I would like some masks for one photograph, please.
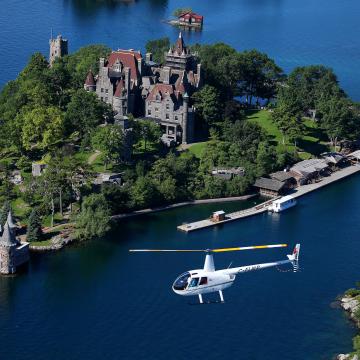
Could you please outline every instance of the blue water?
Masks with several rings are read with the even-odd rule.
[[[324,64],[333,68],[338,75],[342,86],[354,100],[360,101],[360,89],[358,85],[360,78],[360,39],[358,35],[360,31],[360,2],[356,0],[301,0],[224,0],[220,2],[216,0],[199,1],[191,0],[141,0],[124,2],[113,0],[2,0],[0,10],[0,70],[0,86],[17,75],[33,52],[41,51],[48,55],[48,39],[52,27],[55,34],[61,33],[70,40],[70,50],[73,51],[82,46],[93,43],[103,43],[113,48],[133,48],[143,50],[145,42],[149,39],[168,36],[175,41],[178,30],[160,21],[169,17],[174,9],[183,6],[189,6],[205,16],[205,25],[202,32],[192,32],[185,35],[187,42],[212,43],[218,41],[226,42],[240,50],[255,48],[270,54],[287,72],[296,66],[311,64]]]
[[[107,238],[68,248],[61,252],[43,255],[32,255],[28,272],[15,277],[0,278],[0,359],[195,359],[329,359],[336,353],[349,351],[355,331],[341,310],[330,307],[336,296],[359,280],[360,262],[359,229],[360,215],[360,176],[354,177],[302,198],[298,206],[278,216],[264,215],[187,235],[176,231],[176,225],[208,216],[212,210],[219,209],[219,205],[189,207],[120,222],[117,230]],[[142,49],[146,40],[163,36],[177,37],[177,30],[161,22],[178,6],[188,5],[206,16],[203,32],[186,33],[186,41],[208,43],[224,41],[239,49],[257,48],[268,53],[287,70],[299,65],[323,63],[334,68],[347,92],[356,100],[360,100],[360,90],[357,85],[360,78],[360,45],[359,28],[360,2],[353,0],[302,0],[230,0],[197,2],[193,0],[140,0],[127,4],[80,0],[2,0],[0,5],[0,86],[17,75],[33,51],[46,52],[51,28],[69,38],[71,51],[89,43],[104,43],[113,48],[120,47]],[[274,269],[239,276],[234,286],[224,293],[226,303],[200,306],[188,305],[195,300],[174,295],[170,286],[179,273],[203,266],[203,256],[196,254],[129,254],[127,249],[144,247],[183,248],[205,248],[270,243],[275,242],[302,243],[301,263],[302,271],[281,273]],[[232,260],[234,266],[286,258],[286,250],[275,250],[220,254],[215,259],[217,267],[227,267]],[[220,207],[231,211],[238,208],[239,204],[226,204]]]
[[[288,359],[292,360],[315,359],[331,359],[335,353],[351,350],[351,338],[356,332],[340,309],[333,308],[331,304],[337,296],[359,279],[360,263],[359,231],[360,213],[360,176],[355,176],[300,199],[298,206],[278,216],[266,214],[188,235],[176,231],[176,224],[206,216],[219,205],[189,207],[120,222],[116,231],[108,238],[68,248],[61,252],[45,255],[32,256],[28,273],[12,278],[0,278],[0,359],[10,359],[202,359]],[[271,243],[302,243],[301,272],[279,272],[275,269],[239,275],[234,285],[224,292],[226,304],[192,305],[197,299],[178,296],[172,292],[171,285],[177,275],[188,269],[195,269],[203,265],[203,254],[128,254],[128,248],[206,248]],[[234,266],[283,259],[290,249],[272,249],[247,252],[218,254],[215,259],[217,268],[226,267],[232,262]],[[223,204],[226,210],[237,208],[238,204]]]

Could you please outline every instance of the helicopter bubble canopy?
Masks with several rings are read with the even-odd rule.
[[[173,285],[173,289],[178,291],[185,290],[188,285],[188,280],[191,276],[190,272],[186,272],[182,274],[175,280],[175,281]]]

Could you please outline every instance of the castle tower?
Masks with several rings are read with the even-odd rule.
[[[68,41],[67,39],[63,39],[61,35],[58,35],[54,40],[52,37],[49,41],[50,48],[49,59],[50,67],[53,64],[56,58],[60,58],[68,54]]]
[[[183,144],[187,144],[188,140],[188,136],[187,132],[188,128],[188,113],[189,97],[187,93],[185,91],[185,94],[183,96],[183,109],[184,107],[183,114],[182,133],[182,142]]]
[[[92,69],[90,69],[87,75],[84,85],[84,89],[89,92],[95,92],[96,90],[96,84],[94,76],[91,70]]]
[[[184,70],[188,70],[191,62],[192,56],[189,50],[185,45],[181,31],[177,40],[175,44],[169,51],[165,53],[165,66],[175,69]]]
[[[17,243],[15,236],[14,231],[9,225],[8,221],[5,222],[3,233],[0,239],[0,273],[7,274],[14,273],[16,270],[15,259],[15,255]]]

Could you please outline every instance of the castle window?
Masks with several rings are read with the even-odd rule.
[[[177,120],[178,120],[178,116],[175,116],[174,119]]]
[[[108,89],[105,89],[105,93],[108,94]]]
[[[158,112],[159,110],[160,109],[155,107],[155,111]]]
[[[166,114],[166,119],[169,119],[169,114]]]
[[[151,115],[151,110],[149,108],[148,113],[148,115]]]
[[[101,97],[101,101],[105,100],[103,99],[105,98]]]
[[[108,97],[105,97],[105,101],[107,102],[108,101]]]
[[[170,109],[170,105],[168,104],[166,104],[166,109],[169,110]]]
[[[104,88],[101,88],[101,93],[105,92],[104,91]]]

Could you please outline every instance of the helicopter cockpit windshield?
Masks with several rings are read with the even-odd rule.
[[[191,276],[189,272],[184,272],[186,273],[181,274],[175,281],[173,285],[174,290],[185,290],[188,285],[188,280],[190,277]]]

